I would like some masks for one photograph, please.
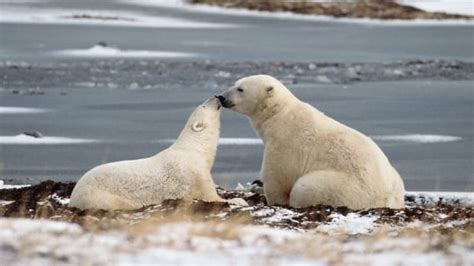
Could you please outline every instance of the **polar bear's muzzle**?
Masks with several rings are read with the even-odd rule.
[[[215,97],[211,97],[204,102],[202,106],[204,108],[208,107],[212,109],[215,108],[215,110],[220,110],[222,106],[220,100],[216,97],[218,96],[213,96]]]
[[[232,108],[235,104],[222,95],[217,95],[219,96],[215,96],[220,102],[223,107],[228,108]]]

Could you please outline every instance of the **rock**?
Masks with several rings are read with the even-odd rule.
[[[260,187],[263,187],[263,182],[262,181],[257,179],[258,180],[254,180],[251,184],[252,185]]]
[[[32,131],[30,132],[24,132],[23,135],[30,136],[36,138],[43,138],[44,136],[41,132],[37,131]]]
[[[260,195],[264,195],[263,184],[264,183],[260,180],[256,180],[252,182],[251,185],[250,191],[256,194]]]
[[[325,75],[319,75],[317,76],[316,77],[316,81],[322,83],[330,83],[332,82],[330,78],[329,78]]]
[[[134,82],[130,84],[129,87],[130,90],[135,90],[139,89],[139,84],[135,82]]]
[[[106,47],[108,47],[108,45],[105,41],[101,41],[97,43],[97,46]]]

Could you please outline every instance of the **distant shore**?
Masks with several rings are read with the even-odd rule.
[[[289,1],[273,0],[263,0],[259,1],[245,0],[187,0],[192,4],[202,4],[227,8],[233,8],[272,12],[286,12],[298,14],[310,15],[329,16],[337,18],[366,18],[384,20],[474,20],[473,16],[446,13],[444,12],[429,12],[413,7],[400,4],[395,1],[387,0],[366,0],[344,1],[323,1],[319,2],[300,0]]]

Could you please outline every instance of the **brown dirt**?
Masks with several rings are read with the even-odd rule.
[[[416,8],[399,4],[392,0],[352,0],[317,3],[303,0],[260,0],[256,1],[252,0],[187,0],[193,4],[204,4],[229,8],[242,8],[252,10],[276,12],[289,12],[308,15],[322,15],[331,16],[339,18],[369,18],[386,20],[397,19],[407,20],[420,19],[433,19],[437,20],[448,19],[466,19],[470,20],[474,18],[470,16],[442,13],[444,12],[426,12]]]
[[[36,185],[24,188],[0,190],[0,200],[8,202],[0,205],[0,217],[6,217],[39,218],[71,222],[79,224],[88,229],[107,229],[121,227],[141,222],[149,218],[156,220],[165,220],[210,221],[236,221],[254,224],[264,224],[277,227],[296,229],[309,229],[317,227],[320,223],[331,221],[331,214],[340,214],[346,216],[349,212],[367,216],[378,215],[377,223],[393,225],[401,225],[418,220],[430,224],[443,224],[454,221],[469,220],[460,227],[464,230],[474,232],[474,213],[472,207],[455,206],[446,204],[441,200],[432,207],[416,206],[413,198],[407,198],[406,202],[409,207],[402,209],[394,209],[384,208],[361,210],[351,210],[345,207],[318,206],[300,209],[278,206],[267,206],[263,195],[258,192],[228,191],[218,188],[218,193],[224,198],[241,197],[249,203],[249,207],[241,207],[231,206],[226,203],[211,203],[199,201],[187,202],[180,200],[168,200],[161,204],[145,207],[138,210],[128,211],[81,210],[61,204],[56,197],[63,198],[69,198],[75,183],[65,183],[46,181]],[[268,218],[278,212],[290,212],[291,216],[273,220]],[[253,187],[258,191],[261,184],[257,184]],[[259,212],[264,214],[254,215]]]

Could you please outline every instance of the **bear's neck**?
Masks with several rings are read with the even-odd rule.
[[[299,101],[294,95],[290,94],[285,96],[285,100],[278,99],[277,97],[268,99],[263,104],[259,105],[253,115],[249,116],[251,122],[254,128],[262,139],[265,141],[264,133],[268,123],[276,117],[283,113],[287,112],[293,105]]]
[[[204,163],[211,169],[214,161],[217,149],[217,145],[219,137],[219,128],[215,129],[207,128],[202,132],[191,132],[189,128],[185,128],[180,134],[178,138],[175,142],[170,148],[179,149],[185,151],[190,155],[196,155],[193,160],[199,161],[204,160]],[[190,163],[194,163],[191,160]]]

